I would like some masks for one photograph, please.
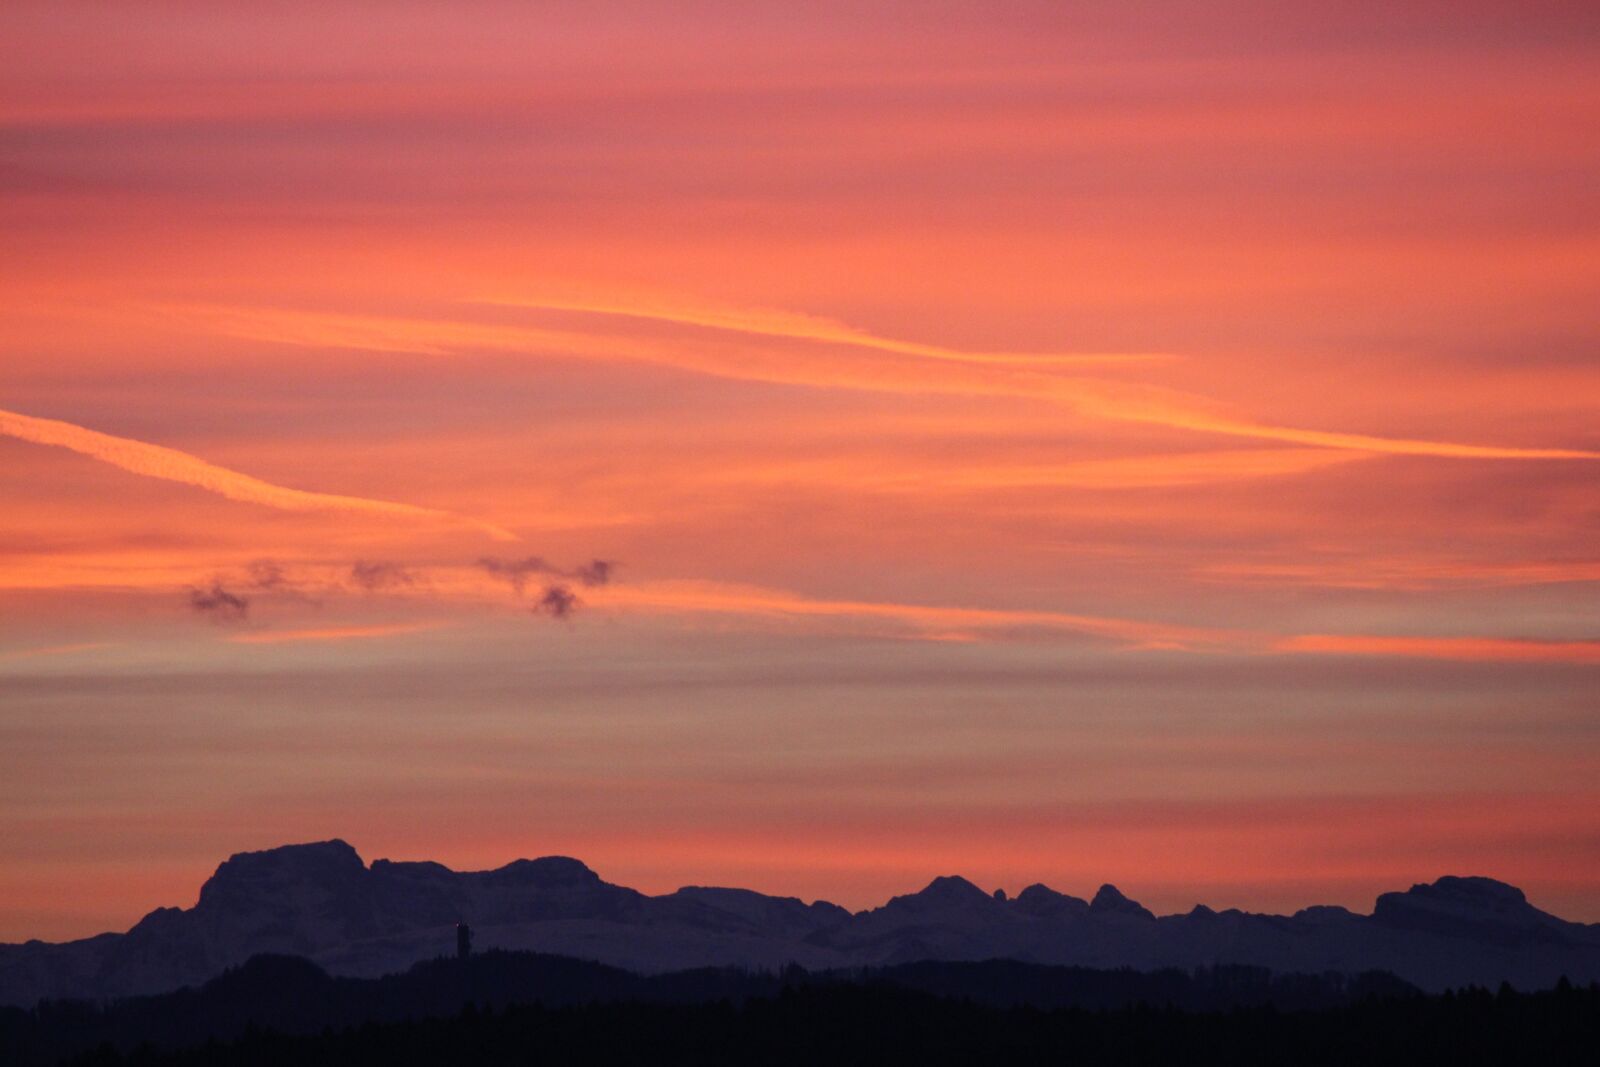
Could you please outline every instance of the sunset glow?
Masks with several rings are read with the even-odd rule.
[[[638,4],[10,3],[0,18],[0,941],[87,936],[181,904],[229,852],[340,836],[374,857],[493,867],[519,856],[576,855],[610,880],[652,891],[719,882],[863,907],[951,872],[1013,891],[1037,880],[1083,896],[1109,880],[1152,908],[1370,906],[1375,893],[1454,873],[1500,877],[1565,917],[1600,922],[1600,137],[1600,22],[1590,4],[1470,2],[1428,17],[1426,5],[685,3],[670,16]]]

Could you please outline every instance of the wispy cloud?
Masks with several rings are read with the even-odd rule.
[[[490,557],[480,558],[475,564],[491,577],[508,583],[518,596],[524,593],[531,578],[538,575],[559,575],[562,571],[541,557],[530,556],[519,559],[505,559]]]
[[[246,566],[249,583],[253,588],[268,591],[284,588],[292,584],[284,567],[276,561],[268,559],[254,560]]]
[[[1017,353],[979,352],[878,335],[826,317],[776,309],[743,307],[655,295],[624,300],[563,298],[554,296],[482,298],[471,303],[539,310],[562,311],[642,319],[770,337],[829,343],[953,362],[1008,364],[1111,364],[1147,362],[1174,358],[1168,353]]]
[[[370,592],[413,586],[418,582],[417,574],[397,562],[357,560],[350,568],[348,577],[351,583],[364,590]]]
[[[927,640],[954,641],[1007,638],[1018,633],[1069,633],[1111,640],[1125,647],[1152,650],[1249,650],[1263,643],[1259,634],[1236,629],[1197,627],[1151,621],[1046,610],[999,609],[857,600],[813,598],[784,590],[717,583],[684,581],[626,585],[608,594],[605,603],[640,612],[741,615],[777,619],[855,620],[890,625],[885,636],[900,636],[907,632]]]
[[[563,578],[575,581],[588,588],[598,588],[610,584],[616,566],[616,562],[597,558],[571,569],[557,567],[541,557],[532,556],[519,559],[501,559],[485,557],[478,560],[475,565],[493,578],[508,583],[518,597],[523,596],[530,581],[536,576]],[[554,581],[546,584],[531,609],[533,613],[546,615],[558,619],[568,619],[584,602],[565,582]]]
[[[931,464],[876,455],[865,461],[844,462],[831,458],[731,464],[714,470],[709,478],[720,483],[793,484],[809,482],[835,488],[893,491],[903,489],[925,494],[935,489],[963,492],[1043,488],[1105,490],[1171,488],[1301,474],[1372,458],[1370,453],[1324,448],[1267,448],[1152,454],[1076,460],[1054,463]]]
[[[1537,460],[1600,459],[1600,452],[1580,449],[1506,446],[1302,428],[1233,414],[1215,401],[1182,391],[1141,383],[1054,373],[1010,364],[997,365],[968,358],[908,361],[898,352],[886,352],[878,358],[839,358],[836,354],[763,351],[757,347],[683,343],[659,338],[599,336],[578,331],[466,321],[399,318],[229,306],[162,306],[163,313],[216,333],[291,344],[442,355],[479,349],[558,352],[600,360],[637,360],[730,379],[887,393],[1001,397],[1056,404],[1086,417],[1355,452],[1448,458]]]
[[[308,591],[306,580],[300,568],[292,569],[276,559],[265,558],[252,561],[245,565],[242,584],[254,592],[287,598],[320,607],[320,601]]]
[[[218,581],[213,581],[208,587],[194,587],[189,590],[188,602],[191,609],[216,621],[227,622],[242,621],[248,614],[250,601],[248,597],[231,592]]]
[[[280,486],[219,466],[172,448],[106,434],[70,423],[0,410],[0,434],[39,444],[62,447],[137,474],[192,485],[231,499],[291,511],[338,511],[400,517],[421,518],[467,524],[498,540],[513,541],[518,537],[502,527],[436,509],[359,497],[312,492]]]
[[[605,602],[624,610],[820,621],[830,629],[836,624],[882,624],[884,636],[912,636],[921,640],[970,643],[1034,638],[1053,633],[1079,635],[1108,640],[1127,650],[1249,655],[1277,654],[1366,656],[1498,662],[1600,663],[1600,641],[1473,637],[1347,635],[1283,635],[1250,628],[1189,626],[1149,620],[1045,610],[981,608],[911,603],[813,598],[785,590],[704,582],[658,582],[627,586],[607,594]]]
[[[1502,638],[1352,635],[1319,635],[1294,636],[1278,641],[1274,647],[1279,651],[1331,655],[1397,657],[1467,661],[1600,664],[1600,640],[1541,640]]]
[[[1253,583],[1368,589],[1424,589],[1451,585],[1491,587],[1600,582],[1600,561],[1480,560],[1431,557],[1409,558],[1359,556],[1346,559],[1300,561],[1229,561],[1202,565],[1193,572],[1199,579],[1229,583]]]
[[[564,619],[570,616],[583,602],[569,587],[558,583],[546,586],[541,596],[535,603],[532,609],[535,614],[545,614],[558,619]]]
[[[535,576],[546,576],[572,579],[587,587],[599,587],[609,584],[617,566],[615,561],[595,559],[571,569],[561,568],[538,556],[531,556],[518,559],[482,557],[475,564],[491,577],[508,583],[519,597],[523,595],[530,580]]]
[[[583,585],[593,587],[604,586],[610,583],[617,565],[613,560],[595,559],[572,570],[571,575]]]
[[[234,634],[227,638],[230,643],[247,644],[270,644],[316,642],[335,642],[351,640],[371,639],[419,633],[442,628],[446,623],[435,621],[422,622],[333,627],[276,631],[265,630]]]
[[[67,655],[96,650],[114,646],[116,642],[80,642],[75,643],[41,647],[10,650],[0,650],[0,662],[7,662],[62,655]]]

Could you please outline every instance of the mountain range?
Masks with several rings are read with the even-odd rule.
[[[1449,876],[1379,896],[1370,916],[1334,906],[1310,907],[1286,917],[1198,907],[1185,914],[1158,916],[1107,884],[1088,901],[1033,884],[1012,899],[954,876],[936,878],[923,889],[861,912],[741,889],[690,886],[657,897],[606,882],[580,861],[562,856],[516,861],[493,871],[457,872],[435,862],[364,861],[349,844],[336,840],[233,855],[205,883],[193,908],[157,908],[129,930],[70,942],[0,944],[0,1004],[28,1006],[46,998],[106,998],[159,992],[204,982],[260,953],[308,957],[334,976],[372,977],[404,971],[416,962],[454,952],[456,923],[470,923],[478,949],[538,951],[605,963],[645,975],[705,967],[841,969],[925,960],[968,961],[1003,959],[1079,967],[1148,970],[1238,964],[1306,974],[1387,971],[1425,990],[1508,982],[1522,990],[1600,979],[1600,924],[1570,923],[1531,906],[1520,889],[1489,878]]]

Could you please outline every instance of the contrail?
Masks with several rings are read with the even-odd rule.
[[[826,317],[767,308],[744,308],[697,303],[642,300],[634,303],[551,298],[482,298],[469,303],[540,310],[563,311],[651,320],[773,337],[841,344],[891,353],[967,363],[1034,364],[1110,364],[1158,361],[1174,358],[1168,353],[1027,353],[976,352],[878,335]]]
[[[441,520],[469,525],[500,541],[518,541],[518,536],[502,527],[437,509],[351,496],[312,492],[279,486],[205,461],[175,449],[97,432],[68,422],[30,416],[0,409],[0,434],[39,444],[61,447],[140,475],[193,485],[231,499],[292,511],[326,510]]]

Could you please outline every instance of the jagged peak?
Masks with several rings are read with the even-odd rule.
[[[1013,906],[1024,913],[1039,916],[1053,915],[1068,911],[1087,911],[1088,903],[1082,899],[1058,892],[1040,883],[1035,883],[1023,889],[1012,902]]]
[[[1098,889],[1090,904],[1091,908],[1098,909],[1115,908],[1128,902],[1128,898],[1113,884],[1105,883]]]
[[[1108,883],[1101,886],[1089,905],[1090,911],[1139,915],[1153,919],[1153,914],[1137,902],[1127,897],[1113,885]]]
[[[919,908],[970,905],[979,904],[991,906],[995,904],[993,897],[962,876],[951,875],[936,877],[919,892],[893,897],[885,906],[893,908]]]
[[[935,877],[922,891],[915,895],[927,898],[948,899],[975,899],[990,900],[990,896],[970,881],[957,875]]]

